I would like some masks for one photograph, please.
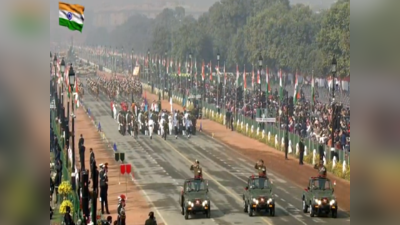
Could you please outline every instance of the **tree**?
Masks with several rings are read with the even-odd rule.
[[[342,76],[346,75],[345,73],[350,71],[350,0],[341,0],[336,3],[327,11],[322,19],[321,28],[317,36],[319,47],[323,53],[325,71],[327,75],[328,74],[333,55],[337,58],[338,64],[338,75]]]

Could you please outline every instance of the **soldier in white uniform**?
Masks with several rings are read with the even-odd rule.
[[[159,121],[159,125],[160,131],[161,129],[160,135],[163,136],[165,131],[164,128],[163,124],[166,122],[163,116],[162,116],[160,120]]]
[[[115,103],[113,106],[114,119],[117,120],[118,116],[116,115],[118,115],[117,110],[115,106]]]
[[[140,132],[141,131],[142,133],[142,127],[143,125],[141,120],[142,116],[142,111],[140,111],[138,117],[137,118]]]
[[[148,127],[150,138],[151,140],[152,138],[152,136],[154,128],[154,123],[153,119],[149,118]]]
[[[190,138],[191,134],[191,129],[192,123],[190,119],[188,117],[186,120],[185,118],[186,133],[188,138]]]
[[[172,117],[170,114],[168,117],[168,123],[169,131],[169,135],[172,135],[172,131],[173,125]]]

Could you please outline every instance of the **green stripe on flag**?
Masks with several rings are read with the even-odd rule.
[[[83,24],[80,24],[72,21],[66,20],[68,19],[59,18],[59,25],[61,26],[68,27],[69,29],[74,31],[75,30],[82,32],[83,26]]]

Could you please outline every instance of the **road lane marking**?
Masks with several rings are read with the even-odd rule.
[[[153,201],[151,201],[150,197],[148,195],[144,190],[138,183],[134,178],[135,177],[131,177],[131,179],[138,188],[139,186],[139,188],[143,193],[147,200],[154,209],[158,215],[161,220],[162,220],[165,225],[169,225],[168,224],[162,215],[159,211],[157,207],[154,205]]]
[[[286,194],[290,195],[290,193],[288,191],[281,187],[278,187],[276,188],[282,191]]]

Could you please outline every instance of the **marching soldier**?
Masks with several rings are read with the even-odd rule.
[[[132,121],[132,130],[133,128],[132,133],[132,135],[136,138],[138,134],[138,128],[139,130],[138,125],[138,121],[137,123],[136,118],[133,118]]]
[[[172,117],[170,114],[168,117],[168,127],[169,135],[172,135],[173,123]]]
[[[175,137],[177,140],[178,136],[179,124],[178,112],[175,112],[173,120],[173,122],[175,133]]]
[[[191,136],[191,132],[192,124],[191,116],[189,116],[185,119],[186,133],[188,138],[192,137]]]
[[[166,140],[168,129],[168,123],[166,119],[164,118],[161,119],[163,120],[162,127],[163,127],[162,132],[164,139]]]
[[[150,117],[148,121],[149,121],[148,123],[148,127],[150,139],[152,139],[153,132],[155,124],[153,119]]]
[[[324,189],[325,187],[326,178],[327,174],[327,170],[325,166],[323,164],[323,160],[320,160],[319,164],[315,164],[313,168],[318,170],[319,186],[320,189]]]
[[[127,124],[127,129],[128,135],[132,135],[132,125],[131,114],[129,110],[126,114],[126,120],[125,120]]]

